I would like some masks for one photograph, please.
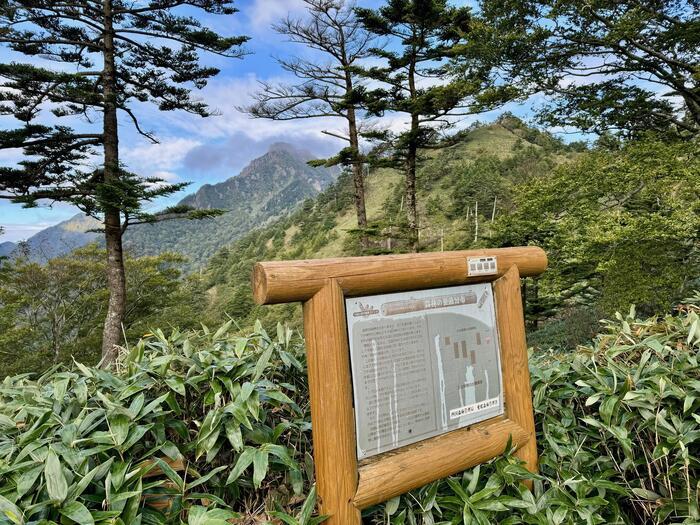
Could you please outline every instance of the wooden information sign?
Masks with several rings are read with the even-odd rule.
[[[295,261],[274,261],[255,264],[253,272],[254,297],[258,305],[303,301],[316,479],[321,514],[329,515],[329,525],[359,525],[362,509],[487,461],[503,453],[509,439],[530,471],[537,470],[537,452],[519,277],[538,276],[548,266],[545,252],[535,247],[481,250]]]

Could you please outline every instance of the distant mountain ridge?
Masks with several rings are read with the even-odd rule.
[[[223,209],[228,212],[217,218],[198,221],[180,220],[129,227],[124,238],[125,249],[135,255],[152,255],[168,251],[178,252],[188,257],[190,269],[200,266],[223,245],[231,243],[252,229],[262,225],[290,211],[304,199],[315,196],[335,180],[337,174],[330,169],[310,167],[307,163],[314,155],[287,143],[274,143],[265,154],[251,161],[238,175],[216,184],[205,184],[194,193],[183,198],[179,203],[201,209]],[[26,240],[31,258],[40,262],[62,255],[91,242],[101,242],[101,234],[87,231],[100,227],[95,219],[79,214],[42,231]]]
[[[40,231],[29,238],[24,244],[31,260],[43,263],[51,259],[65,254],[77,248],[101,239],[100,234],[88,230],[99,228],[100,224],[97,220],[80,213],[66,220]],[[11,256],[16,254],[20,244],[15,244],[13,250],[6,255]]]
[[[9,241],[4,242],[0,243],[0,257],[2,257],[9,256],[16,248],[17,244]]]

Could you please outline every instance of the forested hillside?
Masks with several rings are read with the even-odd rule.
[[[700,177],[699,156],[688,146],[650,140],[615,149],[567,145],[507,114],[491,125],[474,125],[435,149],[423,150],[418,176],[420,250],[431,251],[534,244],[546,248],[551,266],[542,277],[523,281],[529,335],[533,344],[563,346],[580,343],[597,333],[599,319],[634,304],[646,315],[664,309],[699,286]],[[134,274],[127,285],[132,304],[123,327],[128,342],[152,327],[196,328],[201,322],[212,327],[233,318],[239,330],[248,331],[259,318],[270,329],[279,321],[299,329],[301,320],[298,305],[260,307],[253,304],[250,282],[252,265],[258,261],[401,252],[407,250],[402,175],[392,168],[373,169],[366,174],[369,247],[362,249],[353,204],[351,173],[345,172],[320,194],[295,204],[331,180],[328,171],[315,171],[282,147],[254,161],[241,175],[222,184],[203,188],[191,200],[198,206],[221,206],[236,196],[262,191],[260,198],[241,199],[232,212],[214,220],[189,224],[184,221],[143,226],[129,233],[145,244],[130,251],[171,249],[156,257],[130,258],[128,264]],[[48,362],[69,360],[71,353],[81,355],[86,362],[96,362],[100,319],[104,312],[104,294],[93,295],[103,286],[98,251],[82,251],[82,263],[65,256],[43,267],[20,260],[4,265],[0,280],[0,293],[7,329],[2,338],[6,348],[22,348],[18,360],[7,352],[6,370],[40,370]],[[201,272],[187,272],[204,261]],[[644,258],[634,256],[644,246]]]
[[[125,235],[125,248],[135,255],[154,255],[170,250],[188,258],[187,269],[200,268],[223,245],[228,245],[252,229],[258,227],[287,212],[304,199],[313,197],[334,181],[334,171],[323,167],[313,168],[306,163],[313,155],[288,144],[279,143],[273,145],[267,153],[254,160],[237,175],[217,184],[203,186],[194,194],[186,197],[178,204],[202,210],[215,208],[226,211],[221,216],[203,221],[172,221],[136,226]]]
[[[525,125],[517,118],[506,115],[492,125],[476,125],[454,137],[440,149],[424,151],[418,177],[420,212],[420,249],[426,251],[460,249],[490,245],[500,218],[513,213],[516,194],[533,179],[550,177],[556,166],[575,160],[583,148],[578,144],[567,146],[547,134]],[[301,321],[298,315],[289,317],[295,306],[257,307],[253,305],[249,280],[253,263],[261,260],[310,258],[362,254],[354,212],[350,176],[346,172],[329,188],[316,198],[305,201],[297,211],[247,235],[231,245],[221,248],[211,260],[204,274],[209,300],[206,319],[214,324],[231,316],[243,325],[250,324],[257,318],[268,319],[272,323],[279,319]],[[406,251],[405,215],[402,211],[403,184],[401,174],[394,169],[380,168],[369,172],[366,183],[368,216],[371,245],[367,252],[376,254]]]
[[[337,171],[322,167],[312,168],[307,163],[314,155],[285,143],[277,143],[272,145],[267,153],[253,160],[238,174],[218,184],[205,184],[196,192],[183,198],[175,207],[190,207],[197,210],[219,209],[226,213],[204,221],[166,221],[150,224],[133,225],[124,238],[125,249],[133,256],[156,255],[174,251],[187,259],[184,265],[187,270],[199,269],[220,246],[229,244],[250,230],[284,214],[304,199],[316,195],[334,180]],[[39,232],[31,237],[19,247],[13,244],[7,246],[6,253],[0,251],[0,255],[26,255],[30,260],[44,263],[52,258],[65,255],[75,249],[93,242],[101,243],[101,235],[95,231],[101,228],[100,222],[81,213],[67,220]]]
[[[614,149],[598,148],[587,150],[578,144],[567,145],[506,115],[493,125],[477,125],[453,138],[443,149],[425,151],[418,177],[420,212],[420,249],[426,251],[537,244],[547,251],[551,267],[541,278],[525,280],[523,286],[530,334],[534,343],[567,345],[582,343],[597,332],[599,319],[634,304],[647,315],[667,307],[700,286],[700,258],[698,236],[700,229],[700,158],[695,147],[651,141]],[[204,286],[209,289],[205,319],[213,324],[231,317],[244,328],[257,319],[301,323],[296,306],[257,307],[252,302],[249,278],[253,263],[260,260],[309,258],[360,254],[350,181],[346,174],[314,200],[307,200],[297,212],[251,233],[214,255],[204,275]],[[367,176],[367,200],[372,254],[405,251],[401,175],[392,169],[378,169]],[[633,256],[643,246],[644,258]]]

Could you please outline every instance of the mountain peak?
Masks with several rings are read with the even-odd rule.
[[[290,154],[304,161],[310,160],[315,157],[309,151],[298,147],[288,142],[279,141],[271,144],[268,149],[268,153],[282,152]]]

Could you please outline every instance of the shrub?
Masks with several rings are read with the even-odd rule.
[[[559,318],[546,321],[542,327],[527,334],[528,345],[538,349],[548,350],[552,348],[564,350],[573,349],[580,345],[584,345],[591,341],[601,329],[601,318],[604,317],[600,310],[585,305],[563,311]]]
[[[506,455],[478,468],[395,499],[384,506],[384,511],[393,524],[442,521],[451,523],[552,524],[636,523],[643,524],[698,523],[700,491],[700,418],[697,414],[700,397],[700,369],[697,364],[700,353],[700,308],[688,304],[676,314],[661,319],[635,320],[634,309],[627,318],[620,315],[590,345],[576,350],[540,352],[531,356],[531,372],[540,458],[540,476],[529,475],[513,458]],[[519,483],[527,479],[535,480],[533,493]]]
[[[25,375],[7,378],[0,387],[0,523],[110,523],[126,525],[145,523],[198,523],[216,525],[252,518],[303,525],[315,525],[323,519],[312,514],[315,499],[303,342],[281,326],[272,338],[259,326],[251,337],[229,336],[227,324],[215,332],[149,334],[120,361],[118,371],[109,372],[76,364],[71,370],[55,370],[35,379]],[[540,457],[540,475],[530,474],[509,451],[488,463],[399,497],[363,513],[368,521],[398,525],[445,523],[557,524],[698,523],[700,419],[697,414],[700,396],[700,307],[686,304],[673,315],[645,321],[619,315],[592,344],[573,351],[538,351],[530,360]],[[535,482],[531,492],[523,482]]]
[[[76,364],[71,370],[52,370],[35,380],[26,375],[5,378],[0,387],[0,523],[109,523],[131,525],[139,523],[205,523],[217,525],[234,516],[229,507],[242,509],[257,507],[267,497],[285,503],[303,493],[310,479],[295,458],[307,458],[309,428],[300,340],[292,341],[291,333],[282,329],[274,341],[261,331],[247,338],[229,336],[229,323],[216,331],[185,334],[176,332],[167,338],[159,330],[141,341],[121,362],[117,373]]]

